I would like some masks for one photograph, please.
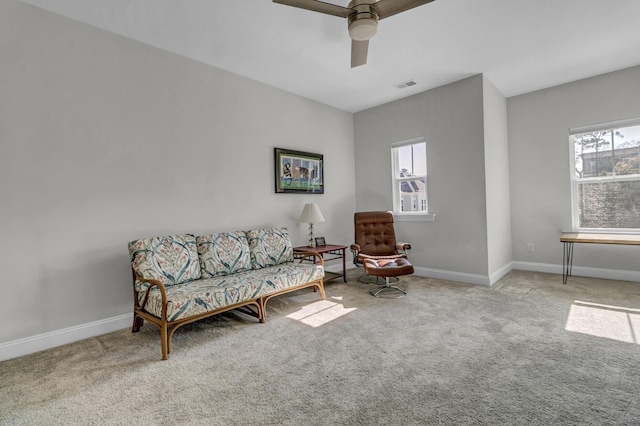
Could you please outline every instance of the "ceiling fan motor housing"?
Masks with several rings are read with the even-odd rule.
[[[348,17],[348,27],[350,38],[357,41],[367,41],[377,34],[377,30],[379,17],[375,10],[371,6],[371,4],[362,2],[362,0],[354,0],[349,4],[349,8],[355,11]]]

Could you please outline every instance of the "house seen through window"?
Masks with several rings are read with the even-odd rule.
[[[423,215],[427,213],[428,204],[427,199],[427,162],[426,143],[424,138],[420,138],[407,141],[399,142],[392,145],[393,177],[393,201],[394,213],[397,215]]]
[[[570,143],[573,155],[572,188],[573,225],[575,229],[629,232],[640,232],[640,119],[632,121],[571,131]]]

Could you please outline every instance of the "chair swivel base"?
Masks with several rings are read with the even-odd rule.
[[[370,289],[370,294],[377,298],[381,294],[388,294],[392,292],[398,294],[394,297],[399,298],[403,297],[408,293],[402,289],[397,286],[390,284],[389,277],[385,277],[385,285],[374,289]]]

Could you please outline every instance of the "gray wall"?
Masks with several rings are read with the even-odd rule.
[[[545,265],[562,263],[562,245],[559,241],[561,230],[571,230],[571,209],[569,128],[640,117],[640,66],[611,73],[507,99],[510,166],[511,198],[511,217],[513,233],[513,259],[518,262],[539,263],[543,270]],[[601,268],[611,270],[640,271],[637,247],[620,246],[582,245],[575,246],[574,261],[574,272],[591,273],[587,268]],[[535,243],[535,252],[527,252],[527,242]]]
[[[509,265],[512,260],[510,206],[509,161],[507,120],[507,100],[485,76],[483,80],[483,98],[485,157],[485,183],[487,202],[487,243],[489,276],[496,275],[494,279],[500,277],[503,269]]]
[[[483,76],[479,75],[355,114],[356,202],[358,211],[392,209],[391,186],[391,142],[424,136],[427,144],[429,211],[437,215],[434,222],[396,222],[396,230],[399,239],[412,243],[411,262],[430,275],[434,275],[432,269],[488,277],[487,224],[487,210],[485,189],[483,91]]]
[[[355,206],[353,131],[353,115],[58,16],[13,0],[0,1],[0,216],[0,269],[2,273],[0,307],[6,322],[0,329],[0,343],[132,312],[132,289],[126,243],[132,239],[185,232],[200,233],[268,226],[289,227],[294,244],[305,244],[307,228],[296,221],[305,202],[318,201],[327,221],[315,227],[330,242],[349,243]],[[273,151],[274,146],[324,153],[326,166],[326,195],[274,194]]]

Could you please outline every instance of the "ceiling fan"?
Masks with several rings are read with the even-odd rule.
[[[348,24],[349,35],[352,40],[351,59],[351,68],[366,64],[369,41],[376,33],[379,20],[430,2],[435,0],[353,0],[345,7],[317,0],[273,0],[273,2],[349,19]]]

